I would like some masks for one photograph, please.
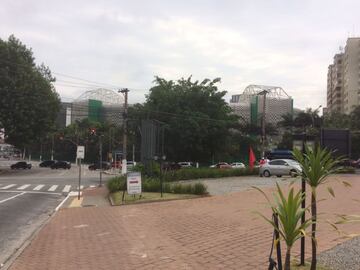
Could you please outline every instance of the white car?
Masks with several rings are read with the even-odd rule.
[[[240,162],[236,162],[234,163],[229,164],[233,167],[231,168],[242,168],[243,169],[247,167],[242,163]]]
[[[260,176],[270,177],[271,175],[275,175],[278,177],[280,177],[284,175],[288,175],[293,176],[299,175],[303,172],[299,163],[293,160],[287,159],[275,159],[273,160],[272,160],[267,163],[260,165],[259,172]]]
[[[178,165],[182,166],[180,167],[183,168],[189,168],[193,167],[193,163],[191,162],[178,162]]]

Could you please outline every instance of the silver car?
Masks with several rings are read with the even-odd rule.
[[[275,175],[278,177],[285,175],[295,176],[301,174],[302,170],[300,165],[296,161],[289,159],[276,159],[268,162],[260,166],[259,171],[260,176],[270,177],[271,175]]]

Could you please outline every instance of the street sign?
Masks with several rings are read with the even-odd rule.
[[[127,174],[127,190],[128,194],[141,194],[142,190],[141,185],[141,173],[139,172],[132,172]]]
[[[84,159],[85,153],[85,147],[83,146],[77,146],[77,159]]]

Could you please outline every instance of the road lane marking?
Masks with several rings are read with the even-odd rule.
[[[12,184],[5,186],[0,189],[4,189],[2,190],[7,189],[8,189],[12,187],[16,186],[16,184]]]
[[[11,197],[8,198],[0,201],[0,204],[12,199],[16,198],[17,197],[25,194],[27,192],[23,192],[21,193],[20,193]]]
[[[29,184],[25,184],[27,185],[23,185],[17,188],[19,190],[23,190],[29,187],[31,185]]]
[[[39,185],[37,186],[32,190],[37,191],[38,191],[42,189],[45,185]]]
[[[64,195],[61,193],[52,192],[38,191],[25,191],[22,193],[29,194],[38,194],[55,195]],[[0,188],[0,193],[18,193],[21,191],[15,190],[1,190]]]
[[[47,190],[50,191],[55,191],[57,189],[58,185],[53,185]]]
[[[71,188],[71,185],[66,185],[63,190],[62,192],[69,192]]]

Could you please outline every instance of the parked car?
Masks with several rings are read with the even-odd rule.
[[[276,159],[268,162],[260,166],[259,171],[260,176],[270,177],[271,175],[275,175],[278,177],[285,175],[295,176],[301,174],[302,170],[300,166],[296,161],[289,159]]]
[[[56,160],[46,160],[42,162],[38,165],[41,167],[51,167],[51,164],[52,166],[55,162],[56,164]]]
[[[193,163],[191,162],[178,162],[177,164],[181,166],[181,168],[189,168],[193,167]]]
[[[101,168],[104,170],[108,170],[111,169],[111,164],[110,162],[106,162],[104,160],[101,164]],[[99,163],[92,164],[88,166],[88,169],[91,170],[96,170],[100,169],[100,163],[98,162]]]
[[[57,161],[52,165],[49,167],[52,169],[60,169],[58,168],[65,169],[70,169],[71,167],[71,163],[67,161]]]
[[[225,162],[220,162],[218,163],[210,166],[210,168],[228,169],[232,168],[232,166]]]
[[[232,168],[246,168],[245,164],[244,164],[240,162],[234,162],[236,163],[232,163],[230,164]]]
[[[9,167],[12,169],[31,169],[32,165],[31,164],[24,161],[19,161],[21,162],[18,162],[14,164],[13,164]]]

